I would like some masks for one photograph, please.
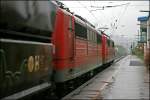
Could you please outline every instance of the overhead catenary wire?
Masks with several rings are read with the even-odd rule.
[[[84,7],[96,20],[98,20],[94,14],[85,6],[79,1],[77,2]]]
[[[69,8],[75,8],[78,9],[78,8],[81,8],[81,9],[85,7],[82,7],[82,6],[70,6]],[[133,7],[136,7],[136,6],[138,7],[141,6],[142,7],[142,6],[150,6],[150,5],[129,5],[131,7],[133,6]],[[91,5],[86,7],[90,7],[93,8],[93,7],[91,7]],[[99,8],[102,8],[102,7],[99,7]],[[95,8],[97,8],[95,7]],[[98,6],[97,6],[98,7]]]
[[[90,0],[88,3],[87,2],[76,1],[77,3],[80,3],[76,5],[71,5],[70,8],[77,8],[77,9],[84,8],[82,9],[84,11],[85,8],[87,13],[89,13],[89,15],[84,17],[87,18],[89,20],[89,18],[92,19],[93,22],[97,23],[97,21],[102,20],[101,25],[102,23],[106,19],[102,20],[102,18],[105,18],[108,17],[109,18],[110,16],[112,16],[110,13],[109,17],[106,14],[100,15],[101,17],[98,16],[99,14],[102,14],[101,12],[100,13],[99,12],[96,12],[96,13],[95,12],[91,12],[90,10],[93,10],[94,8],[91,8],[91,6],[99,6],[99,7],[105,6],[108,7],[108,10],[109,10],[109,8],[111,8],[111,7],[115,9],[118,9],[121,10],[122,9],[123,11],[124,9],[122,9],[125,5],[128,5],[128,7],[131,7],[131,6],[149,6],[145,4],[132,4],[132,5],[128,5],[128,3],[127,2],[124,2],[124,3],[122,2],[123,4],[121,4],[119,2],[113,2],[113,3],[109,4],[108,3],[106,5],[104,5],[105,4],[105,2],[104,3],[103,2],[101,4],[99,4],[99,1],[94,1],[94,0],[92,1],[92,0]],[[116,12],[114,10],[112,10],[113,13],[115,13],[114,19],[111,19],[111,21],[108,22],[108,20],[106,20],[107,21],[107,23],[111,23],[112,22],[113,25],[115,23],[115,26],[117,26],[118,27],[120,25],[120,21],[119,21],[122,17],[121,13],[123,14],[122,11],[121,12],[119,15],[118,14],[116,15]],[[107,11],[105,11],[103,13],[105,13],[105,12],[107,13]],[[96,20],[96,22],[94,21],[93,20]],[[115,20],[117,20],[117,22]],[[100,23],[98,23],[99,25]],[[105,16],[106,15],[106,17]],[[98,4],[99,4],[99,5]],[[114,6],[114,7],[113,7]],[[120,8],[121,8],[121,9]],[[98,13],[99,13],[99,14]],[[82,15],[82,14],[81,14]],[[98,14],[98,15],[97,14]],[[91,17],[91,18],[90,17]],[[109,24],[110,25],[110,24]],[[115,27],[114,28],[115,28]]]
[[[128,7],[130,3],[124,3],[126,4],[121,4],[110,6],[91,6],[92,9],[92,7],[99,8],[101,9],[98,9],[90,10],[92,13],[92,11],[103,10],[106,8],[111,8],[123,6],[128,5]],[[118,14],[121,15],[116,19],[115,17],[115,21],[113,26],[111,23],[112,32],[116,32],[115,31],[117,28],[120,22],[120,19],[122,14]],[[123,12],[123,14],[124,14],[124,13]],[[105,15],[105,14],[104,13],[104,15]],[[117,23],[118,23],[118,24],[117,25]],[[106,26],[106,25],[105,24],[105,26]]]
[[[92,8],[99,8],[99,9],[95,9],[90,11],[104,10],[105,8],[119,7],[119,6],[124,6],[124,5],[127,5],[131,3],[120,4],[120,5],[113,5],[113,6],[91,6]],[[101,9],[100,9],[101,8]]]
[[[115,31],[119,25],[121,17],[122,17],[123,14],[124,16],[125,11],[123,11],[122,15],[121,12],[122,12],[120,8],[120,14],[119,12],[118,18],[114,18],[116,17],[112,18],[116,20],[115,21],[113,24],[113,22],[109,22],[112,24],[110,26],[112,30],[112,33],[115,32]],[[123,6],[128,5],[128,7],[130,3],[124,3],[126,4],[115,5],[114,7],[121,6]],[[108,7],[112,7],[114,6],[105,6]],[[107,16],[104,17],[107,18]],[[113,13],[113,11],[111,12]],[[101,13],[103,13],[102,11]],[[104,13],[103,15],[105,15]],[[104,6],[103,5],[103,7],[104,7]],[[125,7],[125,9],[126,9],[126,8]],[[114,14],[112,14],[112,15],[113,15]],[[108,21],[108,20],[107,19],[107,21]],[[105,26],[106,26],[106,25],[105,24]]]
[[[130,3],[127,5],[126,5],[124,10],[122,14],[121,13],[118,19],[118,24],[116,25],[117,29],[120,23],[121,18],[122,18],[126,11]],[[112,31],[115,32],[115,31],[116,30]]]
[[[117,17],[113,16],[112,20],[113,22],[112,23],[112,28],[111,26],[112,30],[112,33],[114,33],[116,29],[116,26],[120,16],[121,16],[122,9],[123,8],[119,9],[119,13],[118,13]],[[112,15],[114,15],[113,9],[112,10]],[[113,20],[113,19],[114,19],[115,20]]]

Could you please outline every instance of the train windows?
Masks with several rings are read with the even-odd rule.
[[[96,44],[97,40],[97,36],[96,35],[98,34],[94,33],[95,39],[94,41]]]
[[[114,42],[112,40],[108,40],[110,41],[110,46],[113,47],[114,47]]]
[[[110,47],[112,47],[112,41],[110,39]]]
[[[91,31],[91,41],[93,41],[93,36],[94,38],[93,34],[94,36],[93,31]]]
[[[112,41],[110,39],[110,47],[112,47]]]
[[[110,46],[110,41],[111,40],[107,39],[107,45]]]
[[[70,17],[69,24],[69,29],[72,33],[73,30],[72,29],[72,18],[73,17],[69,16]]]
[[[95,36],[95,32],[93,32],[93,41],[94,43],[96,39]]]
[[[90,30],[87,29],[87,39],[90,40]]]
[[[99,34],[97,34],[97,44],[101,44],[102,40],[102,36]]]
[[[88,33],[89,37],[89,41],[91,41],[91,31],[89,29],[89,35]]]
[[[76,36],[77,36],[87,39],[87,29],[83,26],[77,23],[75,23],[75,32]]]
[[[114,47],[114,42],[112,40],[112,47]]]
[[[90,29],[89,31],[89,40],[92,41],[93,41],[93,33]]]
[[[92,41],[93,35],[92,31],[90,29],[90,41]]]
[[[93,43],[95,39],[94,36],[94,32],[92,32],[92,39]]]
[[[96,42],[97,40],[96,33],[90,30],[88,30],[88,40],[92,42]]]
[[[95,32],[91,30],[88,30],[87,28],[87,37],[89,41],[94,42],[96,43],[97,41],[97,37]]]
[[[87,33],[88,41],[92,41],[92,31],[87,29]]]

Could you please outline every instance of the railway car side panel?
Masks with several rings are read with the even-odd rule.
[[[108,53],[109,57],[108,58],[108,62],[112,62],[114,59],[114,42],[111,40],[109,40],[108,47]]]
[[[107,50],[108,54],[107,52],[107,62],[109,63],[111,60],[112,59],[111,56],[112,51],[111,50],[111,42],[109,38],[107,38],[107,42],[106,43],[108,52]]]
[[[106,39],[108,39],[104,36],[106,35],[102,35],[102,58],[103,64],[105,64],[107,59],[107,55],[106,44]]]
[[[98,49],[97,58],[98,64],[102,64],[102,55],[103,57],[102,52],[102,36],[99,34],[97,34],[97,51]]]
[[[1,97],[10,96],[6,99],[19,99],[29,95],[33,95],[33,94],[45,89],[51,87],[52,67],[52,53],[51,34],[54,29],[55,18],[56,6],[47,0],[48,1],[20,1],[16,0],[12,1],[3,0],[0,4],[1,8],[0,13],[1,14],[0,19],[0,38],[1,36],[0,43],[0,99]]]
[[[114,44],[113,40],[111,40],[110,52],[111,54],[110,53],[111,57],[111,62],[115,59],[115,55]]]
[[[63,82],[70,79],[70,74],[69,76],[70,70],[72,70],[73,65],[74,61],[73,63],[75,52],[74,47],[75,47],[74,30],[74,17],[66,11],[61,9],[58,9],[57,12],[55,27],[53,34],[53,41],[52,39],[54,46],[55,50],[54,55],[54,60],[53,58],[55,73],[54,72],[55,76],[55,81],[58,82]]]
[[[53,68],[52,67],[52,45],[48,43],[43,43],[27,41],[16,40],[8,39],[0,39],[0,72],[0,96],[3,97],[14,94],[16,94],[15,99],[16,98],[22,98],[26,96],[30,95],[35,92],[37,92],[46,88],[49,88],[51,85],[51,77]],[[41,87],[36,90],[30,88],[37,87],[39,86]],[[26,93],[24,92],[26,90],[31,92]],[[17,94],[17,93],[24,93],[21,95]]]

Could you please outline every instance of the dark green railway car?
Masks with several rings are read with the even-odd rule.
[[[35,42],[23,41],[19,40],[5,39],[0,39],[0,91],[1,95],[0,96],[6,96],[10,95],[11,96],[6,98],[13,98],[14,95],[15,99],[24,97],[36,92],[38,92],[51,86],[50,78],[52,71],[51,59],[52,55],[51,50],[52,52],[52,46],[51,44]]]
[[[0,99],[21,99],[40,92],[41,91],[48,89],[53,88],[52,83],[52,73],[53,69],[52,64],[52,51],[51,36],[51,32],[53,29],[54,17],[54,10],[56,9],[52,9],[49,7],[56,8],[52,6],[48,0],[46,1],[6,1],[2,0],[0,3],[1,8],[0,13],[0,48]]]

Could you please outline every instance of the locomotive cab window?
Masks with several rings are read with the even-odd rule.
[[[81,37],[85,39],[87,39],[87,29],[83,26],[77,23],[75,23],[75,35]]]
[[[101,44],[102,40],[102,38],[100,34],[97,34],[97,44]]]
[[[72,17],[70,15],[69,18],[70,16],[69,21],[69,29],[68,27],[69,31],[73,32],[72,23]]]
[[[94,37],[93,38],[93,42],[96,43],[97,41],[97,37],[95,32],[93,32]]]
[[[113,47],[113,42],[114,41],[110,40],[110,47]]]
[[[110,41],[111,40],[107,39],[107,44],[109,48],[110,46]]]
[[[89,42],[90,38],[90,31],[91,30],[87,29],[87,39]]]
[[[97,33],[95,33],[95,43],[97,43]]]
[[[114,47],[114,42],[112,40],[112,47]]]
[[[97,41],[96,33],[91,30],[88,30],[87,28],[87,33],[88,41],[90,41],[96,43]]]

